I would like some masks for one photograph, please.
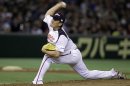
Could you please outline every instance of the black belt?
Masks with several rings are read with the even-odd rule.
[[[69,53],[62,55],[60,56],[65,56],[71,54],[71,50]],[[73,49],[76,50],[78,48]]]
[[[65,56],[71,54],[71,50],[69,53],[62,55],[60,56]]]

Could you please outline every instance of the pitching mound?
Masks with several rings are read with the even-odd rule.
[[[68,81],[54,82],[45,82],[44,85],[34,85],[25,83],[23,84],[8,84],[0,85],[1,86],[130,86],[130,80],[128,79],[126,80],[83,80],[79,81],[81,80],[73,81]]]

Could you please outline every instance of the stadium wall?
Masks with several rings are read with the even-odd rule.
[[[116,37],[106,36],[80,36],[76,35],[74,36],[70,36],[75,43],[76,43],[78,47],[81,51],[83,56],[83,58],[98,59],[130,59],[130,37],[125,37],[121,36]],[[37,35],[19,34],[1,34],[0,37],[0,58],[10,58],[14,57],[18,58],[22,57],[23,58],[29,58],[42,57],[44,55],[41,51],[41,46],[47,42],[46,37],[47,36],[41,35]]]

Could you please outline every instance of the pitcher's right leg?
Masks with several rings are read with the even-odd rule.
[[[75,65],[71,65],[72,68],[83,77],[86,79],[99,79],[104,78],[105,79],[109,79],[118,74],[116,73],[118,72],[113,71],[109,70],[111,71],[107,71],[93,70],[88,70],[82,59],[76,64]]]

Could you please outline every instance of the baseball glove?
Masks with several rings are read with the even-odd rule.
[[[52,51],[56,50],[56,46],[55,45],[51,43],[48,43],[44,45],[43,44],[42,49],[44,48],[45,50]]]

